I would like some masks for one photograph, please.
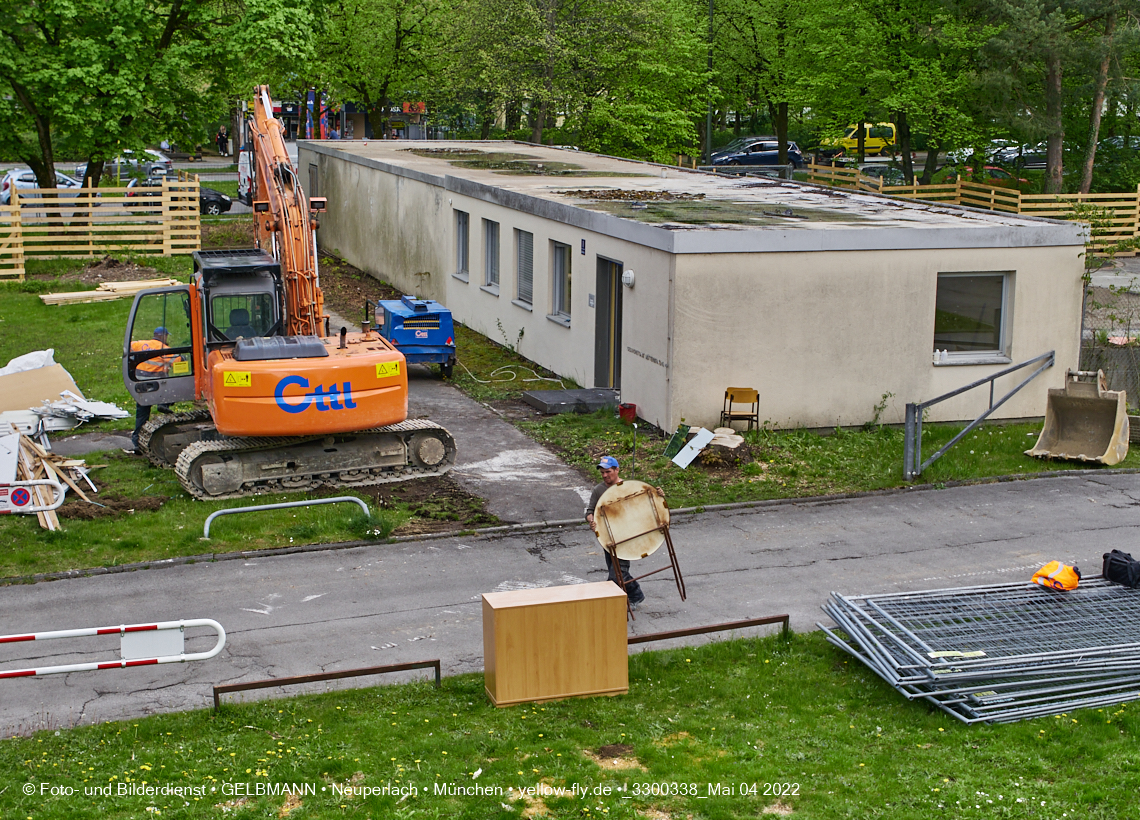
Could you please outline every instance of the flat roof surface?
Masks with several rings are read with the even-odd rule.
[[[892,247],[998,247],[1083,244],[1082,227],[1074,223],[898,199],[874,194],[761,177],[731,177],[565,149],[504,141],[459,141],[357,140],[349,141],[302,141],[300,147],[398,175],[412,177],[461,193],[592,229],[615,218],[631,227],[629,238],[636,242],[663,231],[679,235],[664,243],[674,252],[695,252]],[[602,220],[569,217],[563,208],[610,217]],[[891,234],[904,230],[909,240],[887,239],[879,231]],[[697,237],[716,234],[715,247]],[[940,234],[918,238],[915,228]],[[858,241],[850,233],[865,234]]]

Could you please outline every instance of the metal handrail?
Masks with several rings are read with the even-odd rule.
[[[906,403],[904,447],[904,480],[912,481],[1003,404],[1045,370],[1053,366],[1055,362],[1055,350],[1002,370],[987,377],[922,403]],[[988,383],[990,387],[989,408],[975,419],[926,461],[922,461],[921,448],[922,424],[922,413],[931,406]],[[1045,362],[1027,378],[995,403],[994,398],[994,383],[997,379],[1038,362]]]
[[[229,508],[216,511],[210,514],[207,518],[204,525],[204,538],[209,539],[211,524],[215,518],[226,515],[241,514],[262,511],[314,506],[336,503],[354,503],[360,506],[365,516],[370,518],[370,511],[366,503],[359,498],[350,496],[313,499],[236,508]]]

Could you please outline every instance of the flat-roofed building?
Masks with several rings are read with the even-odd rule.
[[[616,387],[642,418],[668,430],[680,422],[716,426],[726,386],[753,387],[760,391],[760,418],[782,427],[852,426],[868,421],[889,393],[880,421],[901,423],[905,402],[931,398],[1053,349],[1057,364],[1000,408],[994,418],[1040,417],[1044,412],[1047,388],[1063,386],[1065,369],[1078,366],[1085,228],[1070,223],[903,200],[771,179],[727,177],[549,147],[499,142],[301,142],[298,167],[312,194],[329,198],[319,235],[321,246],[406,292],[440,301],[464,324],[498,342],[520,342],[522,355],[584,386]],[[930,408],[930,421],[972,419],[988,406],[989,391],[973,391]],[[998,397],[1028,374],[1023,370],[997,382]]]

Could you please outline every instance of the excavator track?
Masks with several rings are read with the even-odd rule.
[[[189,493],[200,500],[224,500],[265,493],[302,491],[320,488],[348,488],[381,484],[446,473],[455,461],[455,443],[447,430],[427,420],[407,420],[400,423],[358,432],[325,436],[220,438],[193,442],[180,451],[175,469],[180,482]]]
[[[182,450],[192,442],[216,437],[218,435],[207,410],[160,415],[149,420],[139,432],[139,447],[154,466],[162,468],[173,468]]]

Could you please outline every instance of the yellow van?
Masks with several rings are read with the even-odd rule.
[[[874,123],[876,124],[866,123],[861,124],[866,131],[864,139],[864,152],[868,155],[881,154],[895,148],[897,137],[897,129],[894,123]],[[858,130],[861,125],[851,124],[846,127],[844,137],[838,142],[848,153],[858,150]]]

